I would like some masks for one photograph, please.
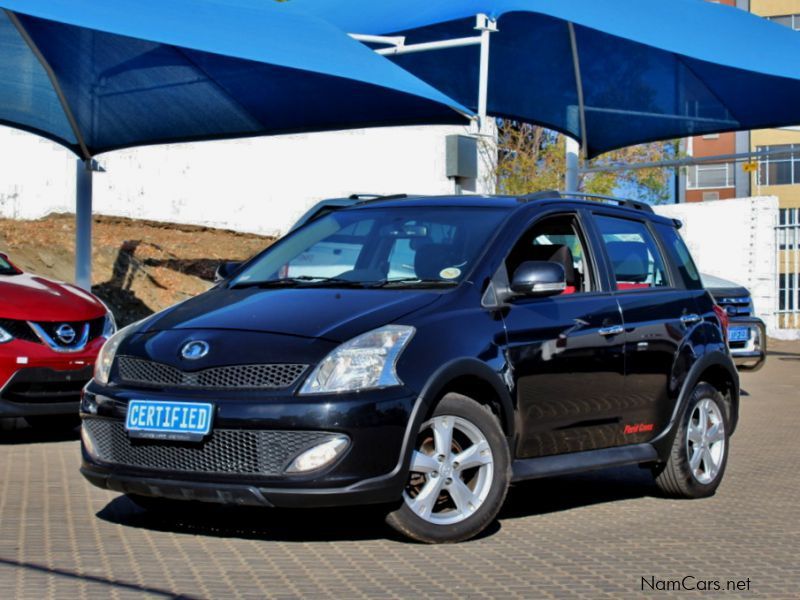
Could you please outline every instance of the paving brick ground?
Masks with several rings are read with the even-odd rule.
[[[25,429],[0,428],[0,598],[27,598],[256,597],[420,598],[553,597],[617,598],[666,595],[641,590],[641,578],[671,579],[692,576],[700,580],[750,579],[750,591],[725,596],[800,598],[800,517],[798,473],[800,456],[800,344],[776,344],[766,369],[743,377],[742,425],[733,440],[728,473],[716,497],[700,501],[673,501],[659,498],[646,472],[633,468],[531,482],[514,488],[498,523],[481,539],[455,546],[432,547],[408,543],[392,534],[374,510],[331,510],[307,512],[214,509],[170,519],[147,516],[122,497],[90,487],[78,474],[79,451],[76,439],[46,440]]]

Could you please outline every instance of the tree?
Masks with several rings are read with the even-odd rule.
[[[498,124],[496,152],[493,145],[484,144],[482,153],[489,174],[496,186],[498,193],[516,195],[551,189],[563,189],[566,169],[565,136],[539,126],[510,121],[503,121]],[[670,179],[674,174],[671,169],[655,168],[626,171],[608,171],[580,175],[580,191],[605,195],[623,193],[656,203],[665,201],[669,197]],[[678,141],[669,141],[634,146],[607,153],[589,162],[590,167],[604,164],[648,162],[677,158],[679,153]]]

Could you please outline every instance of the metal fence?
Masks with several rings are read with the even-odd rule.
[[[778,305],[778,327],[785,329],[796,329],[800,328],[800,209],[796,208],[780,209],[779,224],[776,228],[776,245],[778,253],[778,279],[777,283],[779,292]]]

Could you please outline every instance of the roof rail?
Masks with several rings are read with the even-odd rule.
[[[521,202],[528,202],[536,200],[545,199],[557,199],[562,197],[561,193],[556,190],[544,190],[542,191],[536,192],[524,195],[519,197],[518,200]]]
[[[650,213],[654,213],[652,206],[644,202],[623,198],[592,193],[576,192],[563,192],[560,197],[573,197],[583,199],[594,199],[601,200],[605,202],[615,202],[620,206]]]
[[[353,194],[348,198],[352,200],[358,200],[359,204],[396,199],[405,199],[411,197],[407,194],[403,193],[403,194],[382,195],[362,194]]]
[[[377,199],[382,197],[378,194],[361,194],[355,193],[348,196],[348,199],[353,200],[364,200]]]

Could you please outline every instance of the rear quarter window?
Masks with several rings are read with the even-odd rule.
[[[669,258],[675,266],[684,285],[688,289],[703,289],[703,284],[699,272],[693,260],[688,248],[676,228],[672,226],[663,224],[656,224],[655,228],[660,238]]]

